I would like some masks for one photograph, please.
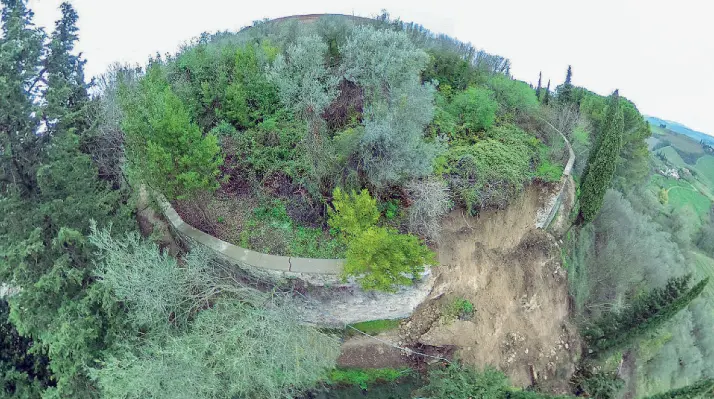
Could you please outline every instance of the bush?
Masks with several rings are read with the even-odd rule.
[[[480,372],[469,367],[453,364],[444,368],[431,370],[429,373],[429,383],[419,391],[419,395],[429,398],[470,399],[492,399],[505,398],[505,395],[509,388],[508,379],[503,373],[493,368],[488,367]]]
[[[450,302],[445,311],[445,314],[448,319],[470,319],[473,315],[475,311],[473,304],[468,300],[464,298],[460,297]]]
[[[494,99],[494,93],[489,89],[478,87],[472,87],[455,95],[449,107],[449,111],[456,119],[458,124],[457,128],[461,137],[468,137],[476,133],[491,127],[495,121],[498,108],[498,104]]]
[[[395,229],[378,227],[371,227],[350,239],[348,246],[344,271],[345,277],[354,276],[360,284],[363,289],[393,292],[400,286],[411,285],[413,279],[418,278],[426,265],[436,265],[435,254],[419,241],[417,236],[400,234]]]
[[[532,88],[527,84],[518,80],[514,80],[504,75],[495,74],[485,84],[493,91],[496,100],[502,108],[502,110],[516,115],[527,115],[532,113],[538,108],[538,101]]]
[[[378,382],[393,382],[405,375],[411,369],[394,369],[390,368],[372,369],[342,369],[338,368],[331,371],[328,375],[328,383],[333,384],[354,385],[359,387],[364,390],[368,389],[369,385]]]
[[[346,194],[338,187],[333,192],[333,197],[332,208],[328,208],[328,214],[329,216],[328,225],[338,233],[343,238],[353,237],[359,235],[364,231],[376,224],[380,215],[375,199],[371,197],[368,191],[364,189],[357,195],[353,190],[351,194]]]
[[[535,177],[541,181],[546,182],[555,182],[559,181],[563,173],[563,168],[560,164],[553,163],[546,159],[541,162],[536,170]]]
[[[223,163],[216,137],[212,134],[203,135],[200,128],[192,122],[188,111],[171,89],[159,65],[151,65],[135,91],[124,85],[121,94],[122,106],[124,113],[122,127],[126,135],[127,154],[133,169],[148,185],[157,189],[169,198],[187,198],[201,191],[211,191],[218,188],[219,166]]]
[[[515,192],[532,178],[531,166],[537,158],[538,139],[513,126],[504,126],[493,129],[487,133],[487,138],[471,145],[453,145],[444,156],[437,159],[437,172],[446,175],[455,191],[471,214],[476,214],[481,207],[504,207]]]

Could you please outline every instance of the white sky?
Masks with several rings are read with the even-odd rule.
[[[417,0],[361,0],[357,1],[317,0],[280,1],[276,0],[241,1],[236,0],[72,0],[80,16],[80,49],[88,61],[85,72],[90,76],[103,72],[114,61],[144,64],[151,54],[176,51],[179,45],[204,31],[237,30],[259,19],[311,13],[339,13],[372,16],[385,9],[395,18],[419,23],[433,31],[446,33],[490,52],[510,58],[512,62],[511,72],[516,78],[536,83],[539,71],[543,70],[544,84],[552,78],[552,89],[563,81],[567,65],[573,64],[573,83],[605,95],[618,87],[621,94],[633,100],[643,113],[677,121],[695,129],[714,135],[714,110],[711,98],[714,92],[714,3],[707,0],[545,0],[431,1]],[[30,7],[36,12],[36,24],[51,28],[58,17],[60,0],[30,0]]]

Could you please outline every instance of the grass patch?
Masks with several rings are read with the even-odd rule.
[[[473,304],[468,300],[462,297],[458,297],[448,304],[445,310],[444,314],[448,319],[452,319],[467,320],[471,319],[475,311]]]
[[[702,253],[692,251],[695,261],[695,267],[696,273],[699,278],[714,277],[714,259]],[[705,288],[704,294],[714,298],[714,286],[710,284]]]
[[[398,328],[402,319],[383,319],[379,320],[375,320],[357,323],[350,325],[354,328],[364,333],[371,335],[375,335],[380,333],[386,331]],[[352,329],[348,328],[346,332],[348,336],[359,334]]]
[[[707,181],[710,191],[714,191],[714,156],[707,155],[698,159],[696,165],[696,169],[698,173],[704,177]]]
[[[343,243],[333,237],[329,233],[318,228],[299,226],[288,216],[284,203],[274,200],[272,203],[255,208],[240,234],[240,246],[260,252],[278,255],[317,258],[344,258],[346,248]]]
[[[672,209],[680,208],[686,206],[690,206],[702,220],[707,217],[712,205],[712,201],[707,196],[702,194],[693,186],[688,182],[682,179],[679,180],[659,175],[653,175],[649,183],[649,187],[653,192],[658,193],[661,188],[668,190],[668,206]]]
[[[367,369],[351,368],[347,369],[337,368],[329,372],[326,382],[331,385],[349,385],[356,386],[364,390],[368,389],[371,384],[389,382],[393,382],[408,375],[412,370],[408,368],[400,369],[387,368],[375,369]]]

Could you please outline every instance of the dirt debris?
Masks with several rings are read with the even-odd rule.
[[[568,320],[568,302],[567,279],[560,263],[560,249],[552,235],[535,228],[535,217],[543,198],[549,194],[548,189],[531,186],[505,210],[483,212],[477,217],[466,217],[461,210],[454,211],[443,220],[444,229],[439,245],[439,267],[434,269],[437,279],[431,300],[422,304],[400,328],[400,342],[406,345],[452,346],[458,348],[455,355],[463,362],[480,368],[490,364],[504,371],[515,385],[528,386],[537,383],[541,390],[557,393],[569,392],[568,381],[574,371],[579,349],[578,334]],[[465,298],[473,304],[475,313],[471,320],[447,320],[440,311],[457,298]]]

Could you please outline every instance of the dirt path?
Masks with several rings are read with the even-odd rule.
[[[568,381],[574,370],[575,355],[580,346],[576,332],[568,320],[567,278],[560,264],[560,251],[553,237],[544,231],[535,229],[534,222],[538,209],[549,193],[544,189],[532,186],[506,210],[484,212],[477,218],[466,217],[460,210],[452,212],[444,220],[444,232],[439,244],[439,259],[441,266],[435,269],[437,278],[431,301],[424,302],[400,331],[404,343],[440,346],[454,345],[460,348],[456,354],[463,362],[480,367],[491,364],[505,371],[515,385],[527,386],[535,382],[543,389],[556,393],[569,392]],[[457,298],[466,298],[473,304],[476,311],[472,320],[445,320],[442,310]]]

